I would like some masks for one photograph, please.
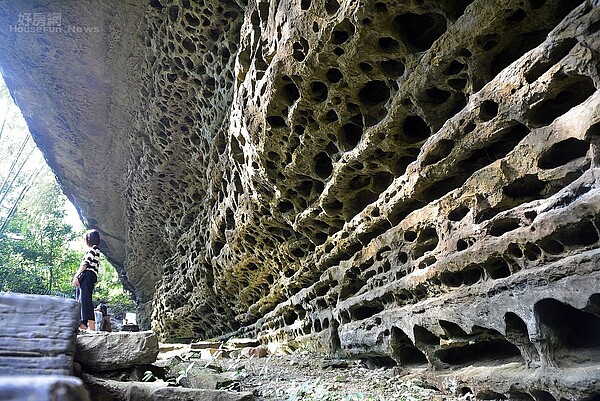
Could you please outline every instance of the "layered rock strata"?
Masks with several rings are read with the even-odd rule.
[[[110,119],[102,128],[104,137],[129,147],[104,169],[115,176],[100,190],[85,184],[80,171],[66,163],[74,158],[64,151],[48,158],[77,201],[78,186],[103,200],[112,190],[126,224],[115,224],[115,215],[96,220],[98,227],[124,241],[125,253],[106,246],[157,332],[165,339],[202,338],[230,332],[260,336],[263,342],[302,340],[307,346],[346,356],[367,358],[376,364],[435,368],[437,380],[458,392],[474,392],[482,399],[582,399],[600,391],[595,377],[600,347],[598,247],[600,224],[598,179],[600,2],[557,0],[501,1],[351,1],[205,2],[153,0],[131,10],[130,19],[140,21],[129,44],[115,29],[116,63],[96,61],[127,85],[98,103],[127,109],[132,123]],[[57,120],[39,121],[29,112],[28,120],[47,155],[61,143],[57,130],[45,129]],[[1,65],[13,75],[8,84],[17,100],[42,103],[19,93],[29,87],[9,60]],[[126,64],[142,71],[126,79],[119,75]],[[63,37],[43,37],[54,46],[66,43]],[[97,56],[102,49],[88,46],[83,53]],[[2,40],[2,49],[14,50],[11,40]],[[83,139],[92,134],[80,123]],[[107,26],[118,27],[119,21],[107,19]]]

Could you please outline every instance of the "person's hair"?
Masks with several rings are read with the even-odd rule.
[[[107,316],[108,314],[107,306],[103,303],[100,303],[99,306],[101,312],[103,316]]]
[[[94,229],[90,230],[88,230],[85,235],[85,241],[88,246],[99,245],[100,243],[100,236],[98,231]]]

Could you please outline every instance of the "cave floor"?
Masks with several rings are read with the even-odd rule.
[[[241,370],[244,374],[240,384],[240,391],[252,391],[258,400],[306,401],[311,400],[338,401],[388,401],[393,400],[414,401],[427,400],[448,401],[469,398],[467,397],[457,398],[438,390],[424,379],[427,373],[425,369],[411,371],[410,375],[397,368],[382,368],[370,367],[359,361],[347,360],[333,360],[310,353],[296,352],[290,355],[270,355],[265,358],[255,358],[239,360],[222,360],[229,370]]]

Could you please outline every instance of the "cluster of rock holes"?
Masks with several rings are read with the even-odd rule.
[[[410,23],[397,25],[401,27],[398,35],[413,47],[421,49],[432,44],[445,30],[445,22],[443,30],[438,29],[441,25],[436,23],[441,18],[429,15],[406,14],[395,18],[396,23],[404,19],[408,21],[425,20],[433,27],[432,32],[437,32],[426,40],[422,38],[415,38],[411,36]],[[389,99],[389,89],[386,83],[382,81],[370,81],[359,92],[359,97],[365,106],[381,104]],[[424,201],[430,201],[463,184],[466,179],[453,177],[431,186],[432,189],[424,193]],[[341,143],[347,145],[341,147],[347,150],[356,145],[362,135],[362,130],[358,124],[349,123],[343,126]],[[315,171],[320,178],[326,179],[331,174],[332,168],[331,156],[326,152],[320,152],[315,157]],[[436,163],[448,155],[454,144],[451,140],[442,140],[424,161],[425,165]],[[333,31],[331,41],[343,43],[355,32],[352,25],[345,21],[342,27]],[[498,111],[498,104],[492,101],[487,101],[482,104],[480,117],[482,121],[486,121],[494,117]],[[352,217],[377,197],[375,193],[365,193],[367,196],[363,203],[349,213],[347,219]],[[397,175],[404,170],[414,157],[408,156],[397,160],[398,166],[394,170]],[[342,72],[336,68],[331,68],[327,75],[331,82],[339,82],[343,76]],[[448,97],[435,89],[429,88],[427,97],[437,102],[436,98],[441,101]],[[320,101],[324,99],[322,93],[326,91],[326,87],[320,83],[310,84]],[[462,69],[462,63],[457,61],[448,65],[447,72],[451,73]],[[387,11],[385,4],[379,3],[374,7],[380,11]],[[286,200],[284,209],[288,210],[293,203]],[[335,120],[338,114],[332,111],[330,120]],[[482,149],[480,154],[489,154],[488,149]],[[472,166],[471,160],[467,160],[464,164]],[[502,152],[498,157],[503,157],[506,152]],[[292,92],[297,93],[297,87]],[[359,195],[358,199],[364,198]],[[525,130],[520,131],[526,134]],[[321,233],[320,237],[325,238]],[[318,86],[318,90],[313,89]],[[292,100],[296,99],[295,95]]]

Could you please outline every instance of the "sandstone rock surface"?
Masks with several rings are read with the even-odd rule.
[[[87,334],[77,336],[75,361],[81,364],[84,371],[95,372],[101,371],[123,369],[139,365],[151,364],[156,361],[159,349],[157,337],[154,333],[146,331],[147,332],[124,332]]]
[[[104,248],[140,304],[141,325],[151,316],[154,330],[166,340],[208,338],[237,330],[236,336],[259,337],[263,343],[301,342],[306,348],[369,360],[373,364],[434,369],[446,381],[458,380],[481,399],[506,397],[542,400],[583,399],[600,393],[600,385],[581,371],[600,367],[600,247],[600,112],[599,38],[600,2],[596,0],[511,0],[341,1],[335,0],[227,1],[153,0],[137,4],[89,2],[48,3],[36,1],[37,11],[57,11],[81,24],[101,24],[102,35],[23,34],[7,30],[21,9],[10,1],[0,4],[1,69],[37,140],[64,186],[87,219],[105,234]],[[499,371],[495,381],[467,373],[474,367]],[[80,157],[91,144],[96,151],[89,159]]]

